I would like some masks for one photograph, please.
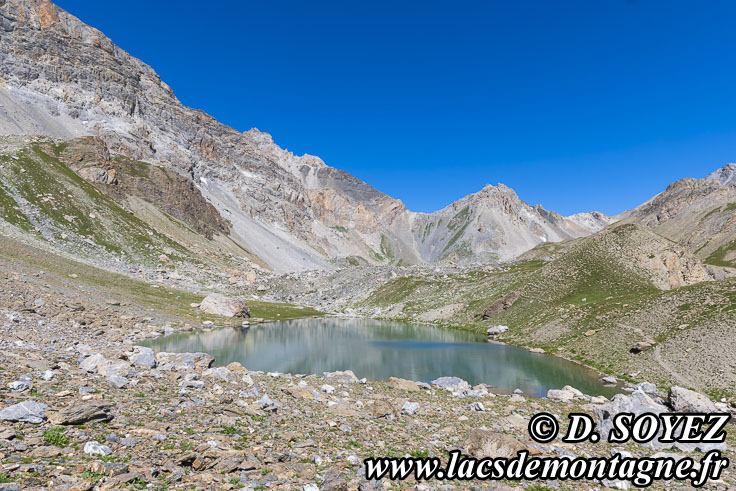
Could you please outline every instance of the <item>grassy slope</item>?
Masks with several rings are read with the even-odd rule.
[[[104,302],[107,298],[130,302],[142,310],[157,314],[163,314],[171,319],[192,322],[211,320],[222,323],[227,321],[216,316],[207,315],[189,305],[201,301],[204,295],[163,285],[148,283],[122,275],[113,273],[60,256],[36,249],[11,238],[0,235],[0,263],[7,269],[29,273],[44,271],[44,281],[53,285],[57,291],[71,290],[85,293],[90,299]],[[251,309],[252,317],[274,320],[323,315],[314,309],[285,304],[264,302],[251,300],[247,302]],[[78,276],[74,278],[70,277],[71,273]]]
[[[422,314],[449,305],[459,306],[449,318],[436,320],[437,324],[481,331],[495,325],[507,325],[511,328],[501,339],[513,344],[540,348],[593,367],[604,373],[631,380],[649,380],[666,387],[677,384],[708,390],[713,395],[733,391],[732,374],[721,378],[712,376],[724,365],[723,358],[707,356],[688,358],[688,352],[698,344],[697,339],[730,336],[736,323],[736,279],[702,283],[669,291],[661,291],[652,285],[645,274],[631,267],[617,251],[619,241],[625,245],[626,235],[622,234],[610,249],[602,248],[595,239],[579,241],[570,252],[551,262],[532,260],[490,272],[478,271],[447,276],[432,275],[401,277],[384,284],[356,307],[366,312],[397,319],[410,320],[423,319]],[[480,316],[489,303],[512,291],[521,292],[520,298],[511,308],[484,322]],[[658,348],[633,355],[630,350],[634,342],[655,339]]]

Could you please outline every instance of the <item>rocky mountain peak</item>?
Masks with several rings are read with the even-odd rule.
[[[714,181],[726,186],[736,186],[736,163],[729,163],[709,175],[705,178],[710,181]]]

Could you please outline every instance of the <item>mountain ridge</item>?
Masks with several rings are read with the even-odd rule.
[[[112,153],[170,169],[188,178],[231,226],[230,237],[278,272],[330,267],[338,260],[354,257],[369,264],[504,261],[543,241],[572,238],[595,232],[600,220],[587,219],[578,223],[521,202],[516,195],[504,202],[499,196],[491,197],[495,204],[523,214],[516,217],[478,202],[473,196],[484,196],[483,190],[461,198],[485,210],[472,216],[472,223],[501,234],[491,238],[477,229],[466,237],[439,224],[453,220],[446,208],[426,216],[407,210],[404,204],[344,171],[326,165],[318,156],[298,156],[276,145],[270,134],[254,129],[241,132],[220,123],[203,111],[183,106],[169,86],[148,65],[130,55],[101,33],[47,0],[5,0],[0,3],[0,63],[6,76],[0,82],[0,133],[42,135],[66,139],[91,135],[101,138]],[[431,222],[441,233],[421,236],[417,231]],[[470,233],[469,222],[460,226]]]

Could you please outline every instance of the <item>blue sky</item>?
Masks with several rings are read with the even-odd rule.
[[[629,0],[401,1],[162,1],[90,2],[86,0],[59,0],[55,3],[103,32],[124,49],[154,67],[184,104],[203,110],[240,131],[255,127],[272,134],[277,143],[293,152],[318,155],[331,165],[348,171],[418,211],[433,211],[488,184],[503,183],[514,188],[523,200],[566,214],[595,209],[611,215],[638,205],[681,177],[701,177],[736,158],[736,62],[733,20],[736,16],[736,1]]]

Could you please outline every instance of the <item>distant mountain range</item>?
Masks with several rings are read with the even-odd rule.
[[[618,219],[635,222],[696,252],[702,258],[730,266],[734,233],[733,205],[736,201],[736,165],[731,163],[702,180],[684,179],[641,206],[614,219],[593,211],[567,217],[521,201],[513,190],[503,185],[488,186],[432,214],[410,212],[402,203],[341,170],[326,165],[320,158],[309,155],[297,156],[275,144],[269,134],[252,129],[243,133],[220,123],[203,112],[183,106],[151,67],[127,54],[104,35],[46,0],[0,0],[0,135],[43,135],[57,139],[46,155],[57,159],[144,223],[161,233],[161,216],[170,216],[209,241],[225,241],[261,267],[283,272],[348,265],[491,264],[512,260],[541,243],[562,241],[594,234]],[[21,192],[23,176],[0,173],[0,218],[23,213],[37,221],[43,207]],[[100,248],[100,253],[122,247],[116,240],[70,231]],[[8,140],[5,149],[9,155],[20,150],[20,141]],[[166,234],[169,238],[182,237],[179,228]],[[58,140],[73,140],[60,148]]]

